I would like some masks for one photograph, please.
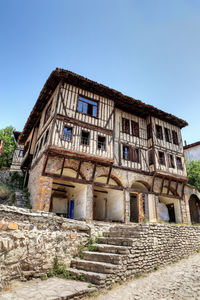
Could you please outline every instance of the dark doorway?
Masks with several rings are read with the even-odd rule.
[[[167,204],[166,207],[167,205],[169,216],[169,222],[174,222],[175,224],[175,215],[174,204]]]
[[[189,204],[191,220],[192,223],[200,223],[200,201],[196,195],[191,195],[189,202]]]
[[[135,194],[130,194],[130,222],[138,222],[138,206],[137,195]]]

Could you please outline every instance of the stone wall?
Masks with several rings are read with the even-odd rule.
[[[52,267],[55,256],[59,257],[61,261],[68,265],[70,264],[72,257],[77,256],[80,245],[87,243],[89,237],[90,229],[85,223],[72,220],[68,220],[61,218],[49,213],[18,208],[0,205],[0,285],[5,285],[11,281],[16,279],[23,280],[33,277],[39,277],[43,274],[47,273],[48,269]]]
[[[0,284],[5,285],[12,280],[18,279],[23,280],[34,277],[39,277],[47,272],[52,266],[55,256],[58,256],[62,262],[69,266],[72,258],[77,256],[81,245],[86,245],[90,236],[99,236],[106,232],[110,236],[129,237],[130,233],[131,245],[127,244],[128,255],[123,258],[123,264],[113,276],[114,280],[121,280],[126,279],[137,272],[141,272],[150,270],[157,266],[170,263],[175,260],[193,253],[200,248],[200,226],[167,225],[154,223],[148,224],[139,223],[141,224],[120,225],[116,223],[92,222],[79,221],[61,218],[56,216],[52,213],[6,206],[0,205]]]

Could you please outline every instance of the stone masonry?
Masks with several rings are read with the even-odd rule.
[[[71,220],[58,217],[53,214],[40,211],[23,209],[0,205],[0,283],[2,286],[13,280],[25,280],[32,277],[36,278],[46,273],[52,266],[55,256],[59,257],[60,261],[66,264],[72,274],[83,274],[86,280],[96,284],[100,287],[105,287],[117,281],[126,280],[138,272],[143,272],[151,270],[158,266],[168,264],[178,259],[196,252],[200,247],[200,226],[172,225],[167,225],[155,223],[149,224],[139,223],[141,224],[120,225],[116,223],[90,222]],[[87,244],[90,236],[98,237],[94,251],[83,251],[82,258],[78,257],[80,247]]]

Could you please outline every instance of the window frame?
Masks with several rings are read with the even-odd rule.
[[[93,99],[89,97],[84,96],[80,94],[78,94],[78,99],[77,103],[76,112],[84,115],[90,116],[90,117],[98,119],[99,111],[99,100]],[[84,111],[79,111],[78,109],[79,105],[79,101],[80,101],[84,102],[84,100],[81,100],[80,97],[86,100],[91,101],[97,104],[97,111],[96,116],[91,115],[87,113],[82,112]],[[91,104],[86,102],[85,103],[87,104]]]
[[[174,155],[170,154],[168,154],[168,167],[174,169],[175,169]]]
[[[122,146],[122,157],[124,160],[139,164],[140,162],[140,149],[138,148],[136,148],[126,144],[122,144],[123,148]],[[128,150],[127,154],[127,158],[126,160],[124,153],[125,155],[124,149],[127,148]],[[138,159],[136,160],[135,158],[137,157]],[[137,151],[137,155],[135,154]]]
[[[131,120],[131,130],[132,136],[138,137],[139,138],[140,137],[140,133],[139,122],[137,122],[133,120]],[[134,132],[135,131],[137,132]]]
[[[130,135],[130,120],[126,118],[123,118],[122,116],[122,133],[125,133]],[[128,122],[128,130],[126,130],[126,122]]]
[[[82,130],[81,133],[81,137],[80,144],[84,146],[89,146],[90,144],[90,132],[85,130]],[[86,144],[82,143],[83,140],[82,139],[86,137],[83,137],[83,133],[87,133],[88,135],[88,143]]]
[[[102,151],[106,151],[106,137],[101,135],[98,135],[97,140],[97,149]],[[102,138],[104,138],[104,144],[103,142],[104,146],[104,149],[100,148],[99,147],[99,137]]]
[[[157,124],[156,125],[156,138],[162,140],[163,140],[163,129],[161,125]],[[159,133],[158,128],[162,129],[161,130],[160,134],[161,132],[161,135],[159,138]]]
[[[179,145],[179,141],[178,134],[176,130],[172,130],[172,136],[173,144],[178,146]]]
[[[171,130],[169,128],[165,127],[164,128],[165,141],[169,143],[172,143],[172,137]],[[168,139],[167,141],[167,137],[168,135]]]
[[[176,162],[177,170],[179,170],[183,171],[183,167],[182,158],[180,156],[176,156]],[[178,159],[180,159],[180,164],[178,163]],[[179,168],[179,166],[180,166],[180,167]]]
[[[165,152],[161,151],[158,151],[159,163],[159,165],[166,166],[166,163]],[[164,154],[163,155],[163,159],[164,159],[162,164],[161,162],[160,153]]]
[[[62,140],[69,142],[73,142],[72,141],[73,127],[72,126],[64,125],[63,129]],[[70,129],[71,129],[71,133],[70,140],[67,140],[67,137],[65,140],[64,136],[65,138],[64,133],[65,128]]]

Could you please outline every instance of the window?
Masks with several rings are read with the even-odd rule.
[[[48,139],[49,132],[49,128],[46,132],[44,140],[44,144],[46,144]]]
[[[51,112],[52,102],[47,108],[45,114],[44,120],[44,124],[47,122],[50,116]]]
[[[95,101],[90,100],[85,98],[81,96],[79,96],[78,107],[78,112],[80,112],[86,114],[87,114],[93,117],[97,117],[97,107],[98,103]]]
[[[131,150],[132,154],[131,152],[132,156],[132,162],[136,162],[139,163],[139,149],[135,149],[131,147]]]
[[[85,145],[89,145],[89,132],[83,131],[82,130],[81,143],[81,144]]]
[[[126,145],[123,145],[123,158],[124,160],[128,160],[130,161],[139,163],[139,149],[134,148]]]
[[[106,146],[106,138],[102,136],[98,136],[98,149],[105,150]]]
[[[153,156],[153,152],[151,149],[148,153],[149,163],[150,166],[154,164]]]
[[[169,154],[168,156],[168,160],[169,168],[175,168],[174,160],[173,155]]]
[[[159,161],[160,165],[165,165],[165,157],[164,152],[159,151],[158,153],[159,155]]]
[[[19,153],[19,157],[23,157],[23,150],[20,150]]]
[[[132,131],[132,135],[138,137],[139,137],[139,123],[134,121],[131,121]]]
[[[183,170],[182,162],[181,157],[176,157],[177,169],[179,170]]]
[[[159,139],[163,140],[163,134],[162,127],[160,125],[156,125],[156,137]]]
[[[177,145],[179,144],[178,140],[178,136],[177,132],[173,130],[172,133],[173,142],[176,146]]]
[[[164,128],[165,136],[165,138],[166,142],[172,143],[171,142],[171,134],[170,129],[166,128]]]
[[[130,121],[127,119],[126,118],[122,118],[122,132],[125,133],[130,134]]]
[[[129,160],[129,153],[130,155],[129,151],[129,147],[124,145],[123,146],[123,159],[125,160]]]
[[[72,140],[72,128],[70,127],[65,126],[63,132],[63,138],[62,136],[63,140],[70,141]]]
[[[148,124],[147,127],[147,137],[148,139],[152,138],[152,129],[151,124]]]

